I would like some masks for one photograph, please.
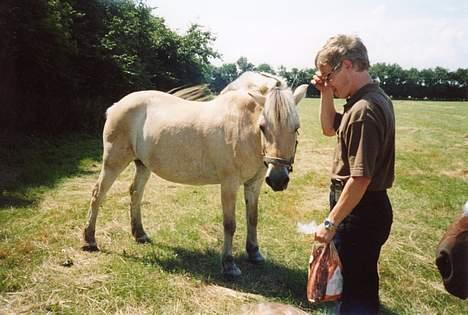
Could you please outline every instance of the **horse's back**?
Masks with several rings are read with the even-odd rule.
[[[229,84],[222,90],[220,94],[224,94],[230,91],[235,91],[244,90],[257,92],[264,95],[270,90],[275,87],[287,88],[287,84],[284,78],[274,75],[267,73],[251,71],[247,71],[242,74],[235,80]]]

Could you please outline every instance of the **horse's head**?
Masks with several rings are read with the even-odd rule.
[[[436,264],[443,279],[444,285],[448,292],[462,299],[468,298],[468,201],[464,207],[464,215],[449,227],[438,246],[437,253]]]
[[[275,191],[280,191],[286,189],[289,181],[289,173],[292,172],[292,168],[296,151],[298,130],[300,126],[299,117],[296,106],[302,99],[305,95],[308,85],[305,84],[298,87],[294,92],[287,88],[277,87],[270,90],[265,96],[252,93],[248,93],[260,104],[264,104],[263,110],[258,120],[258,127],[261,133],[263,161],[268,168],[265,179],[267,184]]]

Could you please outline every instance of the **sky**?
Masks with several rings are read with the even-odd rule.
[[[196,0],[146,0],[147,5],[155,8],[153,14],[163,17],[170,28],[182,35],[193,22],[199,24],[216,36],[213,46],[222,56],[222,60],[213,60],[213,64],[218,65],[237,61],[239,57],[244,56],[253,64],[267,63],[276,68],[282,65],[289,69],[294,68],[314,68],[314,59],[317,52],[330,36],[337,34],[353,34],[359,36],[367,47],[371,65],[378,62],[397,63],[405,69],[413,67],[418,69],[442,67],[452,71],[461,68],[468,68],[468,1],[460,0],[353,0],[316,1],[312,0]]]

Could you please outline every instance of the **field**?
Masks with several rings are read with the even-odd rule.
[[[164,181],[153,175],[146,188],[142,210],[144,226],[152,239],[153,244],[137,245],[131,236],[128,213],[129,199],[128,189],[134,170],[132,165],[120,176],[110,191],[98,217],[96,236],[101,252],[89,253],[80,250],[81,231],[85,222],[90,194],[98,175],[100,165],[101,145],[99,137],[76,135],[46,140],[33,137],[23,138],[2,137],[0,146],[0,314],[41,313],[70,314],[239,314],[244,305],[264,301],[272,301],[294,305],[312,314],[333,314],[333,307],[329,304],[311,307],[305,297],[307,266],[311,245],[311,237],[297,232],[297,222],[323,221],[327,210],[328,177],[335,139],[320,135],[318,120],[318,99],[306,99],[300,104],[301,126],[295,167],[288,190],[277,194],[264,186],[260,197],[259,242],[268,262],[259,268],[245,263],[244,244],[246,234],[242,192],[238,195],[237,212],[237,229],[234,245],[235,258],[243,272],[242,278],[235,282],[225,282],[220,273],[220,255],[223,237],[222,219],[218,186],[184,186]],[[381,294],[385,314],[468,314],[468,302],[459,300],[445,292],[434,263],[436,246],[445,229],[461,212],[462,205],[468,198],[468,103],[395,101],[397,132],[396,182],[390,192],[394,210],[394,222],[391,235],[383,250],[380,262]]]

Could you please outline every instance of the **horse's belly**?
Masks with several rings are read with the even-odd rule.
[[[185,161],[185,159],[175,159],[172,161],[168,161],[168,160],[156,163],[152,167],[152,171],[163,179],[174,182],[184,184],[197,185],[216,184],[220,183],[219,177],[214,168],[208,169],[207,165],[203,165],[203,162],[198,160],[189,161]]]
[[[219,160],[213,152],[207,148],[204,142],[198,137],[188,137],[173,138],[167,141],[163,138],[153,144],[150,154],[146,158],[148,167],[159,176],[169,181],[186,184],[199,185],[220,183],[220,165]]]

